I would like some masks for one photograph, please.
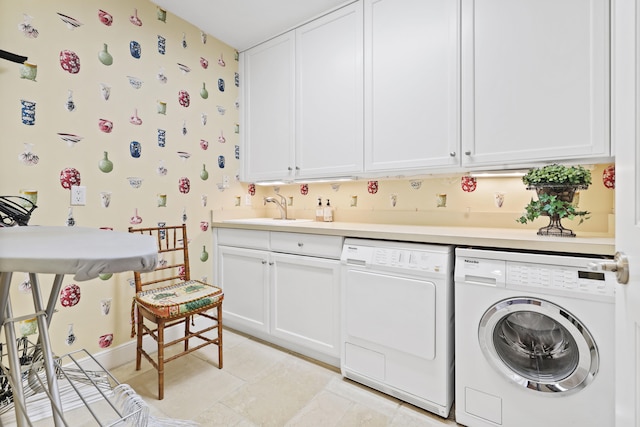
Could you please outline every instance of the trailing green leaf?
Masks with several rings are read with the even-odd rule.
[[[556,195],[544,194],[540,194],[537,200],[531,199],[530,203],[525,208],[525,213],[515,221],[524,224],[528,222],[532,222],[542,215],[544,215],[552,217],[557,215],[559,219],[566,218],[572,220],[576,217],[580,217],[580,225],[585,219],[589,219],[590,212],[586,211],[578,211],[572,203],[560,200]]]

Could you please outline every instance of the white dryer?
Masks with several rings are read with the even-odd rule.
[[[453,382],[453,246],[447,246],[360,239],[346,239],[341,257],[342,269],[342,326],[341,371],[344,376],[447,418],[452,405],[454,391]]]
[[[595,271],[598,263],[605,260],[596,258],[457,248],[455,270],[456,422],[473,427],[538,427],[542,425],[593,427],[609,427],[614,425],[614,303],[615,273]]]

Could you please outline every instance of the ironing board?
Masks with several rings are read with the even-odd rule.
[[[48,386],[55,426],[59,427],[65,425],[62,415],[62,409],[55,372],[54,357],[49,337],[48,330],[62,284],[63,277],[71,273],[76,281],[86,281],[97,277],[101,274],[131,271],[152,271],[157,263],[157,244],[151,236],[123,232],[80,227],[28,226],[20,227],[0,228],[0,325],[4,326],[9,366],[13,389],[17,426],[21,427],[29,425],[21,379],[20,364],[14,326],[15,322],[36,317]],[[28,273],[30,277],[34,307],[34,312],[14,317],[9,294],[12,276],[16,272]],[[54,274],[53,283],[46,308],[38,279],[38,274]]]

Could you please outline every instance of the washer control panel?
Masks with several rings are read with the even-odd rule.
[[[455,283],[470,284],[535,291],[542,293],[573,296],[580,296],[587,299],[606,299],[613,300],[616,284],[615,273],[607,271],[597,271],[598,262],[605,261],[605,258],[574,256],[551,254],[508,252],[493,250],[457,248],[455,264]]]
[[[506,281],[511,285],[544,288],[574,290],[581,292],[602,295],[614,295],[615,285],[615,279],[612,284],[611,275],[598,271],[584,270],[573,267],[552,266],[513,262],[507,262]]]

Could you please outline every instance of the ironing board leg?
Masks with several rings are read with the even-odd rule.
[[[51,395],[51,402],[53,419],[56,427],[63,427],[65,423],[61,416],[62,408],[58,387],[53,353],[48,332],[49,322],[46,315],[37,315],[37,320],[39,335],[39,344],[41,347],[49,391]],[[40,312],[44,312],[43,302],[39,282],[36,274],[31,273],[29,274],[32,287],[32,293],[35,311]]]
[[[5,320],[12,318],[11,302],[8,294],[12,276],[12,273],[4,272],[0,274],[0,288],[2,291],[2,300],[5,305],[0,316],[4,327],[7,348],[7,352],[15,411],[17,427],[23,427],[28,425],[27,414],[23,411],[24,406],[24,392],[23,390],[15,331],[13,322]]]

